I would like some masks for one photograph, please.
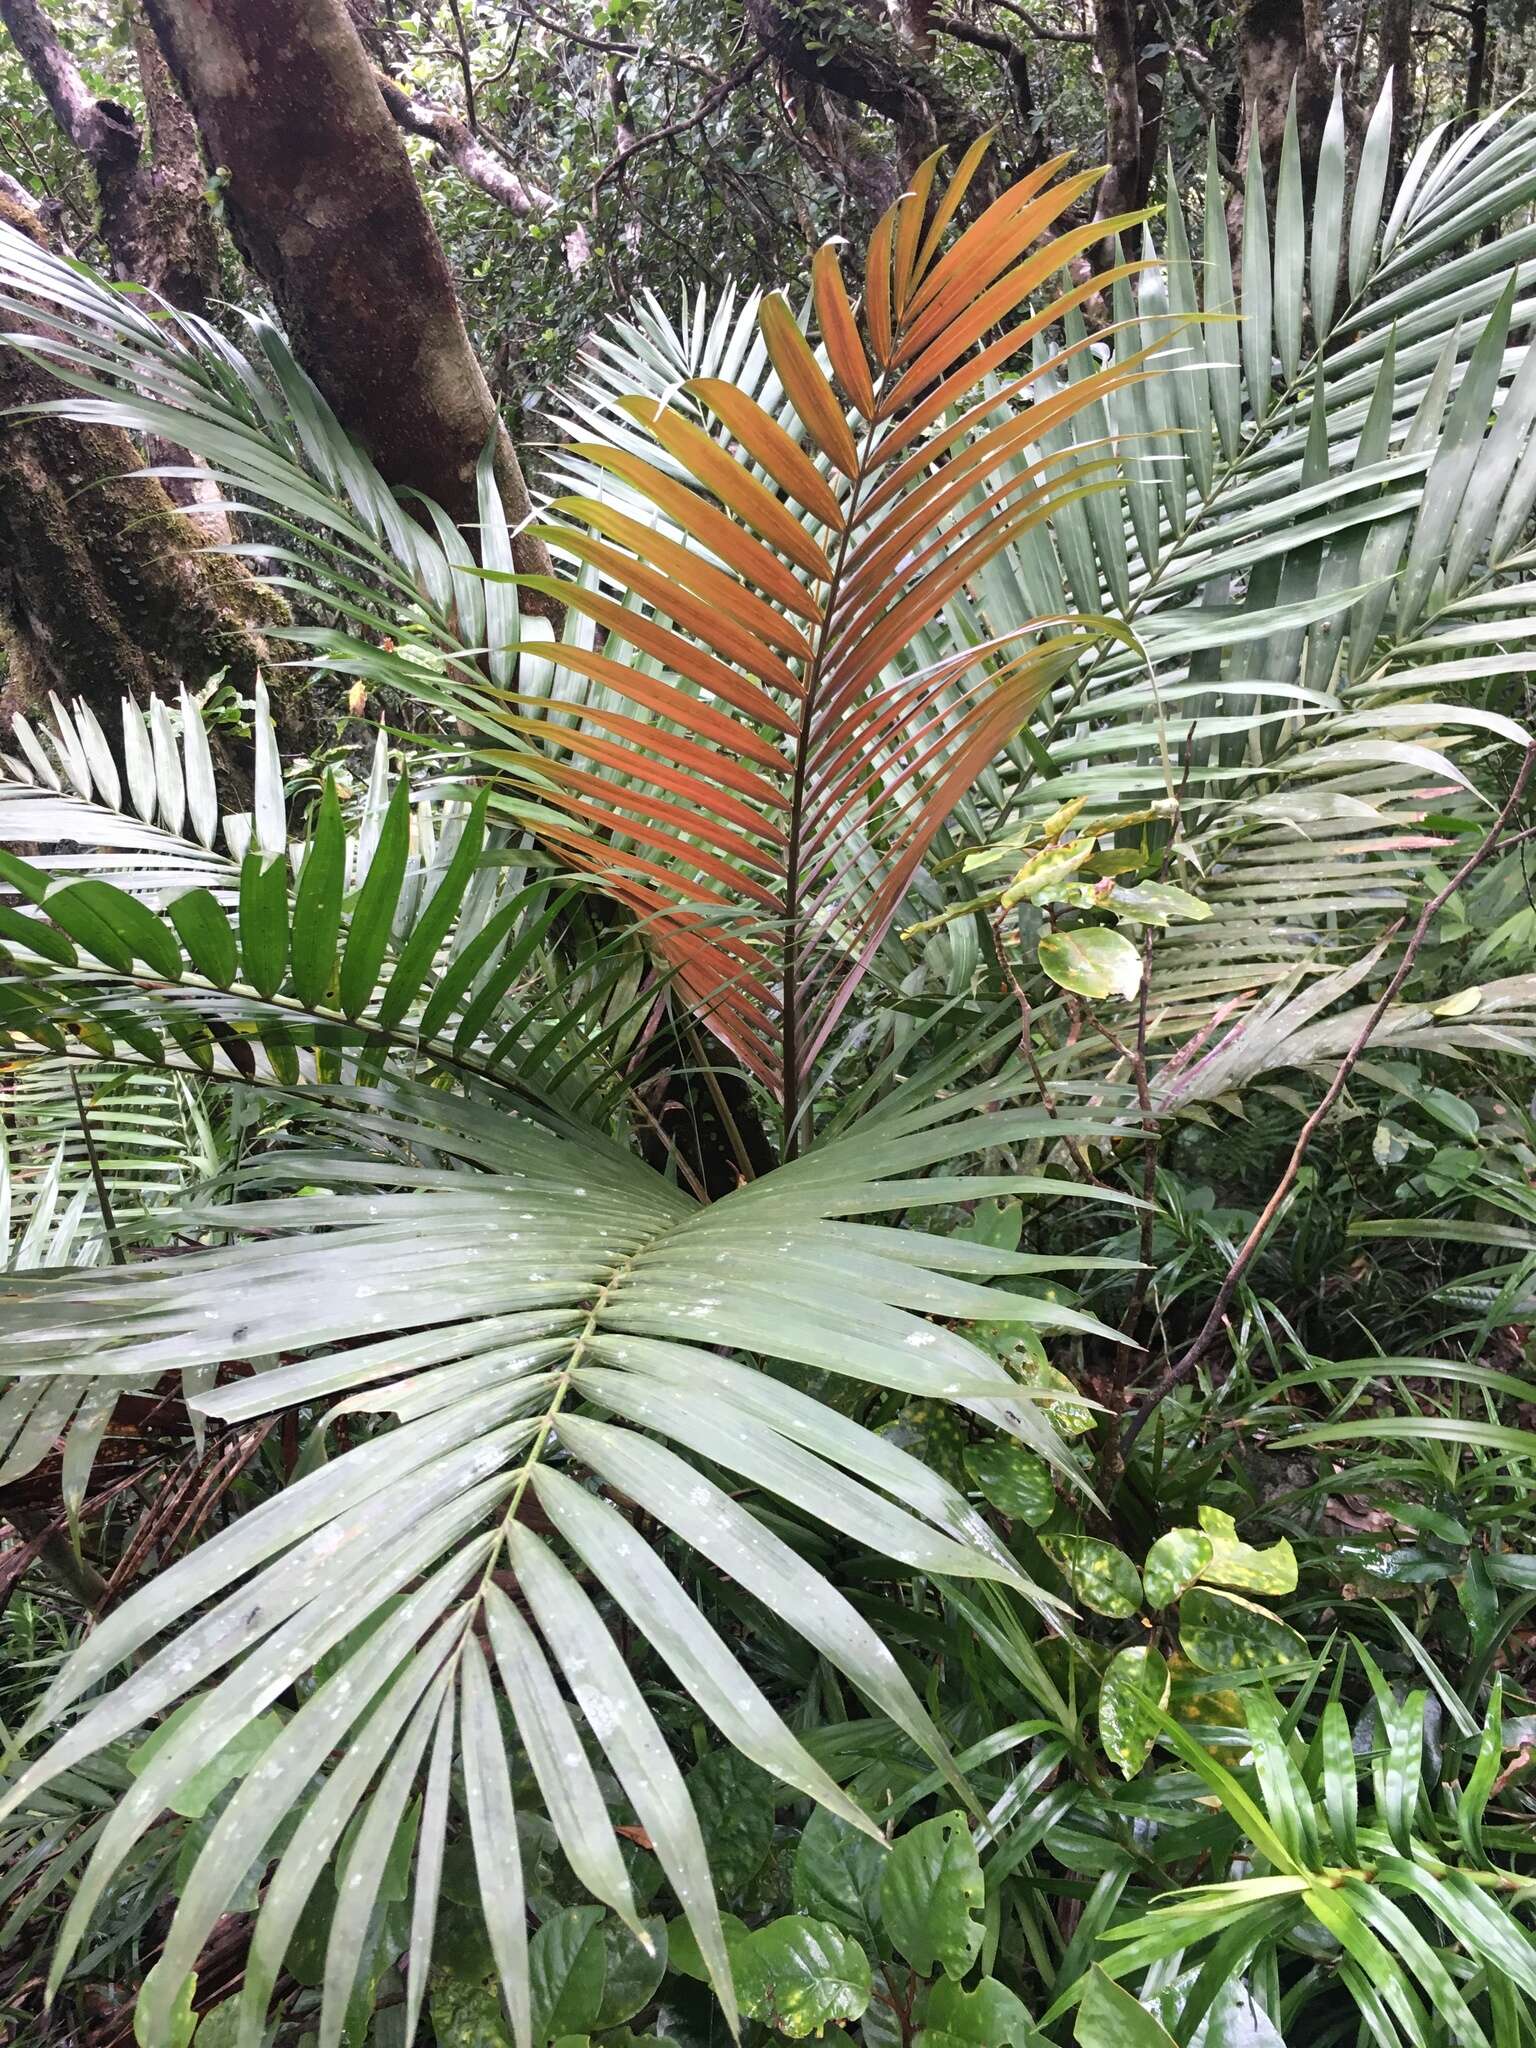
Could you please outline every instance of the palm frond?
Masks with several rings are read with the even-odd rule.
[[[100,1385],[278,1352],[309,1354],[197,1395],[198,1412],[225,1424],[312,1400],[338,1416],[397,1418],[215,1537],[105,1619],[50,1690],[34,1725],[56,1722],[119,1665],[170,1633],[15,1781],[7,1805],[182,1700],[193,1704],[107,1823],[76,1893],[54,1968],[63,1970],[117,1865],[179,1786],[325,1658],[327,1668],[220,1818],[189,1879],[146,2005],[154,2029],[234,1890],[289,1812],[303,1814],[258,1915],[243,2011],[254,2031],[302,1903],[367,1789],[391,1811],[456,1698],[470,1827],[487,1877],[487,1903],[514,2019],[526,1997],[525,1936],[507,1860],[507,1762],[478,1629],[571,1867],[632,1926],[638,1921],[607,1810],[555,1684],[557,1670],[662,1862],[729,2012],[731,1984],[697,1825],[665,1745],[582,1581],[603,1587],[729,1742],[861,1828],[869,1824],[791,1735],[666,1561],[678,1545],[777,1610],[944,1769],[948,1752],[899,1665],[846,1598],[711,1473],[822,1521],[911,1570],[994,1579],[1051,1608],[959,1492],[885,1438],[728,1350],[954,1403],[1074,1471],[1036,1395],[948,1322],[987,1316],[1029,1330],[1097,1326],[1044,1296],[989,1288],[987,1279],[1048,1271],[1049,1261],[855,1219],[986,1190],[988,1181],[928,1171],[978,1148],[972,1103],[893,1113],[704,1209],[590,1133],[556,1132],[434,1091],[338,1095],[329,1128],[312,1112],[303,1146],[269,1152],[240,1170],[241,1200],[181,1221],[217,1227],[224,1245],[165,1263],[6,1280],[0,1359],[26,1383],[68,1362]],[[988,1119],[989,1147],[1059,1130],[1041,1111]],[[338,1973],[357,1930],[342,1912],[330,1936]],[[638,1510],[666,1534],[658,1546],[634,1526]]]

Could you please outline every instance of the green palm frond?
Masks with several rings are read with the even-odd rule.
[[[397,1418],[207,1543],[106,1619],[49,1692],[34,1727],[52,1724],[158,1635],[170,1638],[84,1713],[12,1787],[9,1803],[183,1700],[193,1704],[106,1826],[74,1901],[54,1969],[64,1969],[111,1874],[175,1790],[323,1659],[327,1668],[222,1816],[191,1874],[146,2006],[154,2028],[237,1885],[290,1809],[302,1816],[258,1915],[244,2011],[255,2029],[300,1906],[375,1777],[370,1812],[398,1821],[426,1742],[458,1716],[467,1805],[511,2013],[526,1997],[525,1929],[505,1851],[509,1772],[478,1629],[487,1628],[496,1677],[565,1852],[583,1881],[632,1925],[637,1915],[586,1747],[604,1755],[657,1851],[729,2011],[730,1981],[696,1822],[661,1737],[581,1581],[601,1584],[729,1742],[859,1826],[869,1825],[790,1734],[666,1561],[678,1545],[777,1610],[941,1766],[948,1753],[897,1663],[850,1603],[728,1487],[816,1516],[909,1571],[994,1579],[1049,1607],[960,1493],[846,1414],[728,1351],[955,1404],[1073,1470],[1036,1397],[948,1322],[986,1316],[1028,1331],[1094,1326],[1051,1300],[983,1283],[1052,1269],[1049,1261],[858,1220],[896,1208],[986,1192],[989,1181],[929,1172],[981,1143],[963,1096],[945,1114],[905,1107],[704,1209],[591,1133],[552,1130],[463,1099],[400,1090],[335,1098],[332,1124],[242,1170],[243,1200],[208,1212],[225,1245],[158,1265],[8,1280],[0,1358],[24,1377],[86,1362],[97,1385],[278,1350],[309,1354],[196,1397],[198,1412],[224,1423],[320,1400],[328,1416]],[[1040,1111],[988,1119],[988,1147],[1057,1130]],[[348,1907],[331,1931],[336,1985],[348,1984],[360,1931]],[[578,1739],[554,1682],[567,1682],[587,1732]],[[639,1513],[666,1535],[659,1547],[636,1528]]]
[[[1530,1884],[1501,1851],[1524,1846],[1485,1825],[1505,1739],[1501,1687],[1495,1683],[1482,1727],[1459,1708],[1456,1740],[1447,1742],[1439,1802],[1429,1789],[1442,1770],[1426,1746],[1427,1692],[1419,1688],[1396,1694],[1363,1651],[1375,1705],[1354,1729],[1338,1698],[1324,1706],[1316,1740],[1305,1746],[1263,1693],[1249,1689],[1242,1704],[1250,1755],[1240,1767],[1219,1762],[1192,1734],[1155,1708],[1150,1711],[1181,1769],[1164,1796],[1181,1786],[1209,1798],[1220,1814],[1212,1832],[1213,1865],[1234,1874],[1121,1914],[1106,1928],[1099,1969],[1110,1978],[1168,1986],[1154,2002],[1186,2041],[1228,2000],[1233,1984],[1273,1987],[1276,1954],[1326,1956],[1330,1967],[1305,1971],[1288,1988],[1282,2015],[1271,1991],[1267,2018],[1285,2026],[1285,2039],[1358,2038],[1384,2048],[1438,2040],[1483,2048],[1518,2039],[1536,2019],[1536,1937],[1523,1916]],[[1086,1975],[1054,2007],[1048,2019],[1096,1995]],[[1279,2039],[1254,2020],[1247,2038]]]

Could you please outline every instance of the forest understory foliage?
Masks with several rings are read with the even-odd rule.
[[[912,17],[753,6],[732,20],[292,1],[150,0],[94,47],[95,12],[0,0],[15,103],[0,229],[2,470],[54,450],[53,521],[112,479],[123,563],[143,524],[179,582],[238,596],[240,660],[199,667],[168,617],[127,673],[73,658],[7,567],[8,724],[0,744],[0,2031],[23,2048],[700,2048],[818,2038],[900,2048],[1517,2048],[1536,2040],[1536,706],[1536,117],[1520,101],[1523,20],[1468,7],[1466,74],[1390,4],[1349,49],[1327,8],[996,10]],[[795,204],[773,275],[725,264],[693,181],[753,177],[742,96],[767,90],[836,168]],[[586,65],[618,124],[581,217],[558,80]],[[401,316],[358,290],[375,187]],[[1001,61],[1016,103],[1002,122],[949,43]],[[83,511],[70,534],[92,604],[116,605]],[[510,147],[509,78],[546,156]],[[651,230],[666,165],[678,252]],[[520,296],[499,356],[486,295]],[[659,70],[709,105],[652,104]],[[1235,114],[1202,72],[1230,57]],[[549,353],[522,345],[542,292]],[[304,204],[271,212],[284,162]],[[327,198],[349,151],[370,176]],[[281,43],[282,92],[251,83]]]

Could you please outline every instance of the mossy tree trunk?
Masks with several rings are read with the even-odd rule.
[[[226,216],[242,254],[270,289],[298,359],[392,484],[425,493],[467,527],[476,521],[475,464],[493,435],[503,500],[514,524],[529,508],[517,456],[466,334],[449,267],[418,190],[409,160],[351,16],[337,0],[144,0],[146,12],[199,131],[205,160],[218,168]],[[548,572],[544,547],[521,535],[514,547],[520,567]]]
[[[201,685],[221,670],[247,689],[266,650],[262,632],[283,617],[282,606],[228,557],[205,552],[202,532],[155,480],[139,476],[145,457],[123,431],[51,417],[14,417],[10,408],[35,406],[59,395],[53,378],[17,353],[0,350],[0,633],[6,657],[0,723],[43,702],[48,691],[84,699],[115,726],[119,698]],[[0,196],[0,217],[40,242],[48,240],[35,211],[9,193]]]

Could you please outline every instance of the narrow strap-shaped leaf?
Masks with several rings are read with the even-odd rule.
[[[858,454],[841,406],[781,293],[765,296],[758,318],[774,367],[808,434],[836,468],[851,479],[858,474]]]
[[[445,1847],[457,1702],[453,1679],[439,1706],[418,1832],[407,1967],[407,1990],[404,2041],[414,2043],[428,1986]]]
[[[392,794],[351,920],[341,962],[339,988],[341,1005],[348,1017],[358,1017],[371,998],[391,936],[407,862],[410,840],[410,799],[403,779]]]
[[[1358,1799],[1355,1756],[1344,1707],[1334,1699],[1325,1708],[1320,1727],[1325,1808],[1336,1854],[1348,1865],[1357,1862],[1356,1823]]]
[[[772,1604],[792,1601],[799,1631],[885,1710],[933,1760],[946,1763],[949,1753],[887,1648],[834,1588],[729,1497],[673,1453],[632,1432],[585,1420],[562,1421],[562,1432],[574,1452],[618,1490],[628,1493],[748,1590]]]
[[[746,392],[720,378],[698,378],[684,388],[697,397],[719,418],[749,455],[765,469],[782,491],[834,530],[840,531],[844,523],[841,505],[821,473],[792,436]]]
[[[182,739],[187,805],[194,835],[202,846],[212,849],[217,831],[219,812],[217,790],[209,742],[201,714],[183,686],[181,693]]]
[[[641,1932],[638,1910],[613,1825],[595,1775],[538,1642],[511,1601],[492,1583],[486,1587],[485,1604],[489,1641],[520,1736],[545,1803],[545,1809],[572,1870],[589,1892],[612,1908],[632,1931]]]
[[[1243,295],[1241,313],[1242,357],[1249,404],[1254,420],[1262,422],[1270,411],[1272,398],[1273,318],[1273,285],[1269,223],[1262,158],[1258,140],[1258,122],[1252,121],[1245,180],[1242,249]]]
[[[823,581],[830,579],[831,565],[824,552],[774,494],[704,430],[674,410],[647,398],[622,401],[620,405],[748,527],[808,574]],[[827,386],[828,403],[837,404]]]
[[[482,1910],[516,2048],[533,2048],[524,1883],[509,1767],[484,1655],[477,1638],[468,1635],[462,1651],[460,1741],[465,1793]]]
[[[449,1678],[447,1671],[440,1673],[417,1706],[373,1794],[344,1864],[337,1872],[337,1903],[326,1947],[319,2032],[320,2048],[338,2048],[361,1962],[372,1912],[414,1787],[417,1770],[436,1721]]]
[[[258,679],[254,692],[253,737],[254,759],[253,829],[255,846],[264,854],[270,856],[287,855],[286,808],[281,766],[266,684]]]
[[[487,664],[493,685],[504,688],[511,682],[516,661],[515,647],[519,637],[519,602],[516,584],[510,580],[515,567],[510,534],[495,468],[497,434],[494,429],[477,461],[476,484],[480,531],[481,567],[496,574],[481,579],[484,593],[483,606],[488,653]]]
[[[1229,461],[1236,456],[1241,442],[1240,338],[1229,243],[1223,204],[1224,190],[1214,125],[1209,132],[1204,190],[1203,253],[1203,305],[1210,318],[1204,330],[1213,406],[1223,450]]]
[[[262,996],[273,996],[283,983],[288,951],[288,874],[285,860],[253,849],[242,861],[239,894],[239,920],[243,978]]]
[[[1496,1675],[1490,1692],[1484,1726],[1473,1768],[1456,1806],[1456,1830],[1468,1853],[1481,1865],[1487,1865],[1482,1835],[1484,1815],[1503,1760],[1502,1678]]]
[[[881,217],[871,235],[866,255],[865,317],[869,325],[871,343],[876,362],[883,368],[890,364],[894,342],[892,283],[893,245],[898,205],[894,203]]]
[[[814,620],[821,616],[812,594],[798,581],[791,567],[740,525],[686,483],[664,473],[644,457],[626,449],[597,444],[578,444],[575,452],[629,483],[757,590],[799,616]],[[729,463],[729,455],[711,442],[719,459]]]
[[[878,1833],[861,1809],[809,1755],[663,1562],[615,1508],[546,1466],[535,1471],[534,1487],[556,1527],[669,1664],[697,1703],[737,1750],[872,1837]]]
[[[160,816],[167,830],[178,837],[182,835],[185,821],[186,793],[181,759],[171,726],[168,706],[163,698],[157,696],[150,701],[151,742],[155,765]]]
[[[327,774],[310,846],[304,860],[294,901],[290,967],[295,992],[301,1003],[314,1008],[326,995],[335,969],[346,861],[345,836],[333,779]]]
[[[616,540],[633,553],[662,568],[683,587],[718,606],[728,607],[757,638],[794,657],[809,658],[812,649],[803,632],[781,613],[738,580],[707,562],[698,551],[686,548],[664,536],[654,523],[646,524],[595,498],[574,496],[555,500],[552,508]],[[780,429],[763,414],[765,424]],[[558,529],[564,545],[566,529]]]
[[[1351,299],[1358,298],[1367,282],[1374,256],[1391,157],[1394,74],[1389,67],[1366,131],[1357,172],[1351,213],[1348,252],[1348,286]]]
[[[714,1989],[734,2034],[738,2022],[732,1975],[702,1833],[683,1778],[645,1700],[604,1623],[575,1578],[541,1539],[516,1522],[507,1531],[508,1555],[540,1629],[554,1653],[585,1718],[609,1760],[651,1842],[699,1946]]]
[[[1274,313],[1277,346],[1284,378],[1287,384],[1295,380],[1300,363],[1305,264],[1305,227],[1300,150],[1297,123],[1297,83],[1293,77],[1284,126],[1275,204]]]
[[[1331,332],[1342,258],[1343,217],[1347,183],[1346,137],[1341,70],[1336,72],[1333,95],[1320,146],[1315,182],[1310,254],[1309,293],[1314,331],[1320,346]]]
[[[813,289],[821,333],[838,383],[849,402],[868,420],[874,419],[875,399],[869,368],[841,274],[836,249],[825,243],[817,252],[812,265]]]

